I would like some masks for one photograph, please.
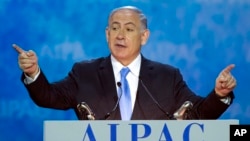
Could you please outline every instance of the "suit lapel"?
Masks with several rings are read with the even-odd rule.
[[[142,55],[142,61],[141,66],[139,79],[140,79],[138,83],[138,89],[136,98],[135,105],[133,112],[132,119],[149,119],[154,113],[153,109],[154,111],[155,104],[154,102],[145,89],[142,85],[142,83],[148,88],[150,93],[151,92],[150,87],[149,87],[151,83],[153,76],[153,70],[154,68],[152,64],[149,60],[145,59]]]
[[[105,60],[100,64],[99,71],[99,77],[103,90],[103,94],[102,99],[106,104],[107,105],[106,107],[102,107],[103,109],[104,114],[103,116],[107,113],[111,112],[115,105],[117,101],[118,97],[117,95],[116,84],[112,67],[111,60],[110,56],[106,57],[108,58],[103,59]],[[115,111],[115,112],[112,113],[108,119],[121,119],[120,113],[119,106],[118,106]],[[100,118],[102,118],[101,116]]]

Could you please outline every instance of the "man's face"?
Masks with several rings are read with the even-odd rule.
[[[140,52],[141,46],[145,44],[147,40],[149,35],[149,31],[146,29],[142,29],[142,27],[139,15],[133,11],[124,9],[116,12],[113,14],[109,21],[109,25],[106,29],[106,36],[109,47],[110,50],[112,55],[120,62],[125,66],[132,62],[138,55]]]

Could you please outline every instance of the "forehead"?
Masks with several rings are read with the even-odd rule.
[[[129,22],[136,23],[140,23],[140,18],[139,14],[132,10],[126,9],[122,9],[120,10],[119,10],[113,13],[110,18],[109,22],[112,24],[114,22],[119,22],[117,23],[124,22]]]

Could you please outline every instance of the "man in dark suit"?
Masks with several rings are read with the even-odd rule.
[[[19,54],[18,63],[23,72],[22,79],[31,97],[36,104],[43,107],[58,109],[68,109],[73,108],[80,119],[81,115],[77,106],[80,102],[85,102],[93,112],[96,119],[121,119],[125,120],[146,119],[172,119],[172,115],[178,110],[185,101],[191,101],[193,106],[189,113],[188,119],[214,119],[219,118],[222,113],[230,106],[234,98],[233,90],[236,85],[236,81],[229,71],[234,68],[233,64],[226,67],[218,76],[215,82],[215,88],[211,90],[207,97],[201,97],[193,93],[188,87],[183,79],[181,74],[177,68],[171,66],[148,60],[141,53],[141,47],[146,43],[149,36],[149,31],[147,27],[147,20],[144,14],[138,8],[129,6],[125,6],[113,10],[110,14],[108,21],[108,25],[106,29],[106,37],[111,54],[109,56],[89,61],[83,61],[75,64],[67,77],[58,82],[52,83],[48,82],[42,70],[39,68],[36,54],[32,51],[25,51],[16,45],[13,46]],[[123,68],[128,68],[128,73],[125,77],[126,82],[123,81],[119,71]],[[122,100],[126,95],[127,91],[129,93],[129,103]],[[128,113],[128,119],[121,116],[126,112]],[[123,109],[123,105],[131,107]],[[127,88],[121,88],[128,83]],[[132,112],[127,112],[128,108]],[[128,91],[124,90],[128,88]]]

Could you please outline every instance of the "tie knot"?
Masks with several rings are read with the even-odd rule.
[[[121,72],[121,77],[124,78],[126,77],[130,70],[128,67],[125,67],[121,69],[120,74]]]

